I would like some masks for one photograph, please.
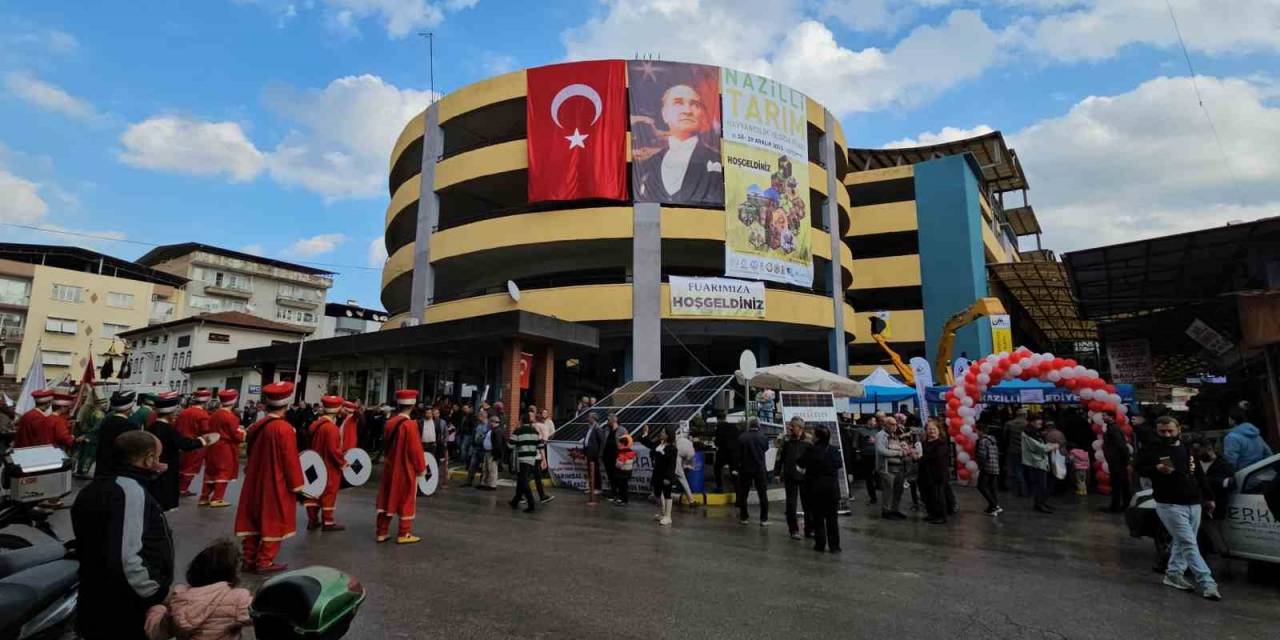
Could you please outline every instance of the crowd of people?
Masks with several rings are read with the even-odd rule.
[[[531,512],[555,498],[545,488],[550,463],[548,445],[555,428],[550,409],[523,405],[512,422],[502,403],[473,405],[439,398],[424,404],[413,389],[395,392],[395,405],[369,407],[328,394],[315,404],[295,403],[292,382],[265,385],[262,401],[237,410],[237,392],[196,389],[185,408],[174,393],[142,394],[118,391],[71,418],[74,395],[67,390],[33,392],[34,409],[14,418],[14,446],[55,445],[75,453],[77,472],[94,478],[76,497],[71,520],[82,552],[80,625],[83,637],[132,637],[119,631],[122,619],[135,637],[165,638],[192,634],[184,625],[198,614],[227,638],[247,623],[248,593],[236,586],[242,573],[272,574],[288,568],[277,560],[282,543],[296,534],[297,504],[304,505],[308,531],[341,532],[337,501],[349,450],[363,447],[382,462],[374,516],[376,542],[413,543],[419,480],[427,473],[426,451],[441,462],[445,481],[451,458],[465,474],[464,487],[496,492],[502,467],[508,467],[516,485],[509,506]],[[904,520],[903,499],[910,494],[913,511],[923,505],[925,522],[942,525],[959,511],[952,483],[955,452],[939,421],[902,412],[873,414],[857,429],[843,429],[843,456],[828,429],[794,418],[772,443],[754,417],[742,428],[720,419],[712,437],[712,474],[719,490],[728,469],[739,522],[750,525],[749,495],[755,492],[760,526],[768,526],[770,476],[784,487],[786,527],[793,540],[810,539],[817,552],[841,552],[837,514],[843,480],[865,481],[869,499],[885,520]],[[1124,511],[1132,493],[1131,471],[1151,490],[1166,537],[1160,565],[1166,586],[1222,598],[1196,540],[1202,518],[1213,519],[1233,472],[1272,454],[1243,407],[1234,412],[1221,451],[1184,438],[1176,418],[1133,416],[1134,441],[1109,424],[1104,429],[1100,449],[1110,469],[1111,511]],[[1001,492],[1029,497],[1033,511],[1052,515],[1051,495],[1071,490],[1084,495],[1092,485],[1089,448],[1094,433],[1076,410],[1054,408],[1033,413],[1019,409],[990,411],[977,425],[977,487],[991,518],[1002,514]],[[644,426],[633,436],[611,412],[590,412],[581,446],[586,468],[586,504],[627,505],[636,490],[650,494],[658,526],[671,527],[676,499],[696,500],[687,478],[696,465],[696,449],[688,427]],[[228,508],[227,483],[242,480],[233,529],[241,544],[217,541],[198,555],[187,570],[187,584],[174,587],[173,548],[165,513],[179,507],[182,497],[197,497],[196,507]],[[304,448],[320,454],[326,476],[325,490],[308,495],[297,453]],[[649,454],[650,484],[633,487],[639,444]],[[1071,469],[1053,469],[1058,454]],[[769,449],[776,449],[776,464],[767,463]],[[199,494],[191,485],[203,473]],[[241,444],[247,452],[241,473]]]

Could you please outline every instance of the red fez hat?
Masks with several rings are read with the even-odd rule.
[[[179,397],[177,392],[163,392],[158,395],[155,402],[155,409],[158,414],[169,414],[177,411],[179,403]]]
[[[326,413],[333,413],[338,411],[342,407],[343,400],[340,396],[330,395],[324,395],[320,400],[322,407]]]
[[[53,399],[54,393],[51,389],[38,389],[31,392],[31,397],[38,403],[46,402]]]
[[[59,407],[70,407],[74,402],[74,396],[71,392],[64,391],[53,392],[53,405]]]
[[[212,398],[212,392],[207,388],[202,387],[196,389],[192,394],[193,399],[199,401],[206,402]]]
[[[347,400],[343,402],[343,409],[350,411],[354,411],[357,407],[357,402]]]
[[[418,396],[418,391],[411,389],[402,389],[395,392],[396,401],[398,405],[411,405],[416,403]]]
[[[238,398],[238,392],[233,389],[223,389],[218,394],[219,401],[225,404],[231,404],[236,402]]]
[[[294,392],[294,383],[290,381],[282,381],[263,386],[263,393],[264,403],[269,407],[276,408],[283,407],[289,404]]]

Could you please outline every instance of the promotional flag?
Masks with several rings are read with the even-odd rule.
[[[720,90],[720,69],[713,66],[645,60],[628,61],[628,79],[632,160],[632,188],[634,201],[721,208],[724,201],[724,176],[721,153]]]
[[[565,63],[530,69],[527,73],[527,111],[528,198],[530,202],[593,199],[625,200],[627,196],[626,167],[626,65],[621,60]]]
[[[18,416],[35,407],[31,393],[44,387],[46,382],[42,359],[42,351],[37,348],[21,388],[15,409]]]

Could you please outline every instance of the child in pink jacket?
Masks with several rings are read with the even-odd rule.
[[[1073,447],[1070,451],[1069,455],[1073,470],[1078,495],[1083,496],[1087,495],[1087,485],[1088,473],[1090,466],[1089,454],[1087,449],[1077,447]]]
[[[238,545],[223,539],[202,550],[191,562],[186,575],[188,585],[176,585],[164,605],[155,605],[148,611],[145,627],[149,640],[167,640],[175,637],[181,640],[238,640],[241,636],[241,629],[251,625],[249,610],[252,595],[247,589],[237,588],[241,559]]]

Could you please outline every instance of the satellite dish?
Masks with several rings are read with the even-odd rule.
[[[744,379],[748,380],[752,379],[755,375],[757,367],[757,361],[754,353],[750,350],[745,350],[740,354],[739,368]]]
[[[514,302],[519,302],[521,297],[521,291],[514,281],[508,280],[506,284],[507,290],[509,295]]]

